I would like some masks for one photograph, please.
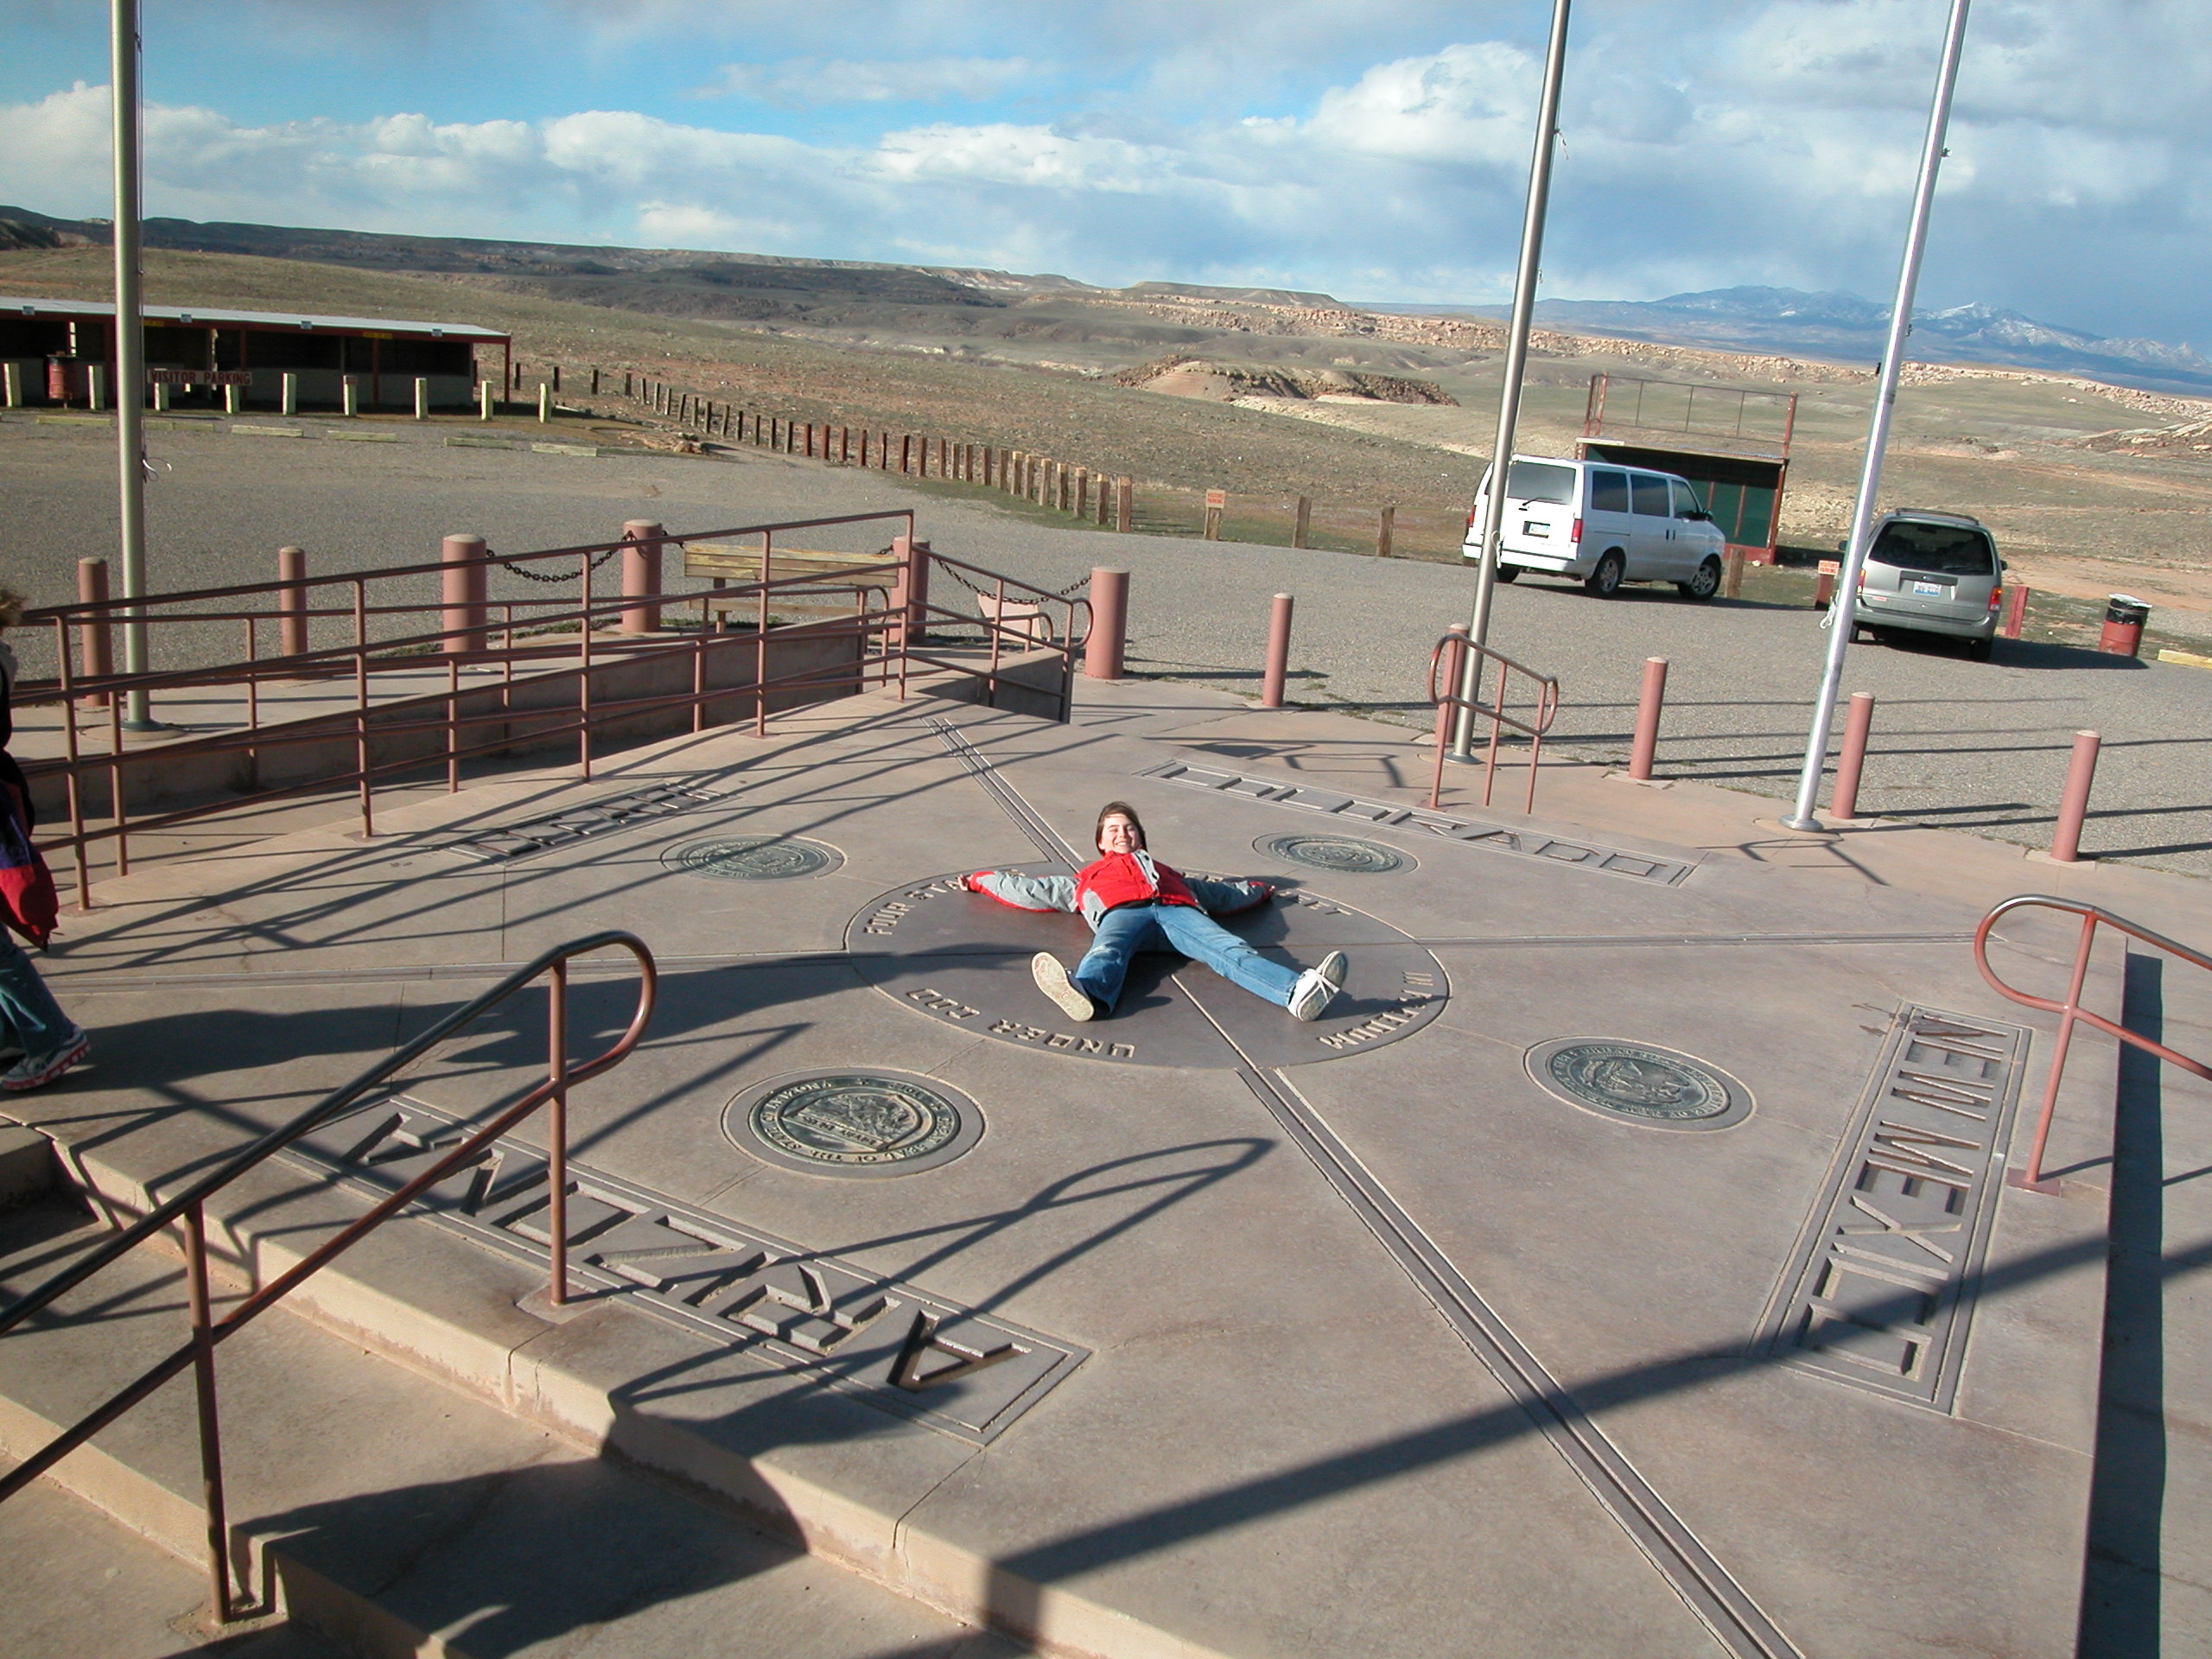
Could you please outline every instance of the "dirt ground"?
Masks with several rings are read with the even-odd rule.
[[[633,313],[515,292],[466,277],[368,271],[288,260],[156,251],[147,257],[149,302],[465,320],[513,331],[523,364],[639,372],[782,416],[1017,447],[1138,479],[1154,529],[1196,518],[1199,491],[1224,487],[1249,515],[1230,535],[1287,542],[1289,504],[1301,493],[1314,499],[1317,543],[1371,550],[1381,507],[1395,507],[1400,555],[1448,558],[1492,436],[1502,363],[1497,325],[1476,320],[1379,317],[1346,308],[1171,298],[1140,302],[1039,294],[996,309],[915,307],[897,322],[779,326]],[[2212,404],[2031,372],[1916,366],[1899,397],[1882,503],[1968,512],[1992,525],[2017,578],[2044,592],[2089,602],[2121,591],[2150,601],[2171,632],[2212,635]],[[1533,355],[1518,448],[1566,454],[1579,435],[1592,375],[1601,372],[1798,394],[1782,539],[1803,548],[1834,546],[1850,517],[1873,381],[1869,368],[1543,334]],[[1179,397],[1112,384],[1111,374],[1174,353],[1313,374],[1410,375],[1457,400],[1423,404],[1349,397],[1224,397],[1219,377],[1193,377],[1205,395]],[[94,298],[106,290],[106,251],[70,248],[0,254],[0,293]],[[624,414],[618,397],[594,412]]]

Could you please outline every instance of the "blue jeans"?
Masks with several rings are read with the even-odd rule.
[[[0,1023],[32,1058],[48,1056],[73,1038],[77,1028],[64,1014],[44,983],[31,959],[5,929],[0,927]]]
[[[1268,958],[1193,906],[1134,906],[1110,911],[1102,918],[1090,948],[1070,977],[1106,1012],[1110,1012],[1121,994],[1132,957],[1143,950],[1172,950],[1200,962],[1241,987],[1281,1006],[1287,1007],[1299,977],[1298,971]]]

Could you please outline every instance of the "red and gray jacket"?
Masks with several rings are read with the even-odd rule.
[[[965,887],[1015,909],[1079,913],[1095,931],[1106,912],[1125,905],[1146,903],[1188,906],[1215,914],[1232,913],[1262,903],[1273,897],[1274,889],[1266,882],[1185,877],[1141,849],[1131,854],[1108,855],[1074,874],[1035,875],[1014,871],[982,870],[963,878]]]

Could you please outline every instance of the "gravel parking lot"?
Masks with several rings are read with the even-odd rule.
[[[219,425],[152,433],[149,560],[155,588],[168,590],[272,578],[277,545],[304,545],[317,573],[433,559],[443,533],[476,531],[508,552],[613,536],[625,518],[650,516],[677,530],[912,505],[938,550],[1058,589],[1102,563],[1132,571],[1132,670],[1256,692],[1270,593],[1298,594],[1292,697],[1424,726],[1427,654],[1445,626],[1465,618],[1472,583],[1465,569],[1427,563],[1085,531],[976,492],[756,454],[717,459],[635,454],[591,458],[445,447],[442,428],[394,424],[390,444],[232,435]],[[1999,643],[1993,664],[1973,664],[1934,641],[1925,646],[1853,646],[1844,687],[1879,699],[1861,810],[2032,844],[2046,842],[2075,730],[2098,729],[2105,744],[2084,850],[2212,875],[2212,672],[2043,645]],[[1570,753],[1596,760],[1624,757],[1643,659],[1664,655],[1672,664],[1660,770],[1777,797],[1792,791],[1824,639],[1812,612],[1741,602],[1688,605],[1667,588],[1631,588],[1611,603],[1529,580],[1501,590],[1492,639],[1500,648],[1560,677],[1565,699],[1556,737]],[[41,604],[71,596],[76,558],[114,549],[112,438],[105,430],[0,419],[0,568]],[[866,531],[810,535],[820,546],[880,546]],[[535,597],[528,585],[502,576],[493,592]]]

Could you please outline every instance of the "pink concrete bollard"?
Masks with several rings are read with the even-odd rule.
[[[1851,696],[1829,816],[1837,820],[1849,820],[1856,817],[1856,800],[1875,707],[1874,695],[1862,692]]]
[[[2001,637],[2016,640],[2020,638],[2031,589],[2024,584],[2015,584],[2006,591],[1999,630]]]
[[[905,645],[918,645],[926,635],[931,544],[903,536],[893,537],[891,552],[901,567],[894,586],[893,604],[903,612],[901,625]]]
[[[663,524],[655,521],[633,520],[624,523],[620,591],[626,601],[661,593],[664,542],[658,539],[665,534]],[[655,604],[626,605],[620,613],[620,632],[627,634],[658,632],[661,625],[661,606]]]
[[[2096,731],[2076,731],[2060,808],[2049,857],[2058,863],[2080,861],[2079,844],[2092,787],[2101,739]]]
[[[487,647],[486,615],[486,542],[480,535],[448,535],[442,541],[443,651],[453,655],[483,651]]]
[[[1090,595],[1091,622],[1084,655],[1084,675],[1094,679],[1116,681],[1122,677],[1128,578],[1128,571],[1094,567],[1090,579]]]
[[[309,651],[308,600],[305,550],[296,545],[289,545],[278,549],[278,580],[285,585],[277,600],[280,653],[286,656],[301,656]]]
[[[1651,778],[1662,709],[1669,662],[1665,658],[1647,658],[1643,670],[1629,774],[1631,779],[1646,781]]]
[[[1262,689],[1262,707],[1268,709],[1283,708],[1294,596],[1281,592],[1272,597],[1269,631]]]
[[[112,626],[104,614],[79,624],[80,676],[88,678],[103,678],[112,675]],[[78,561],[78,594],[79,604],[98,604],[109,599],[107,561],[100,557],[87,557]],[[112,694],[99,691],[82,700],[90,707],[107,708]]]

